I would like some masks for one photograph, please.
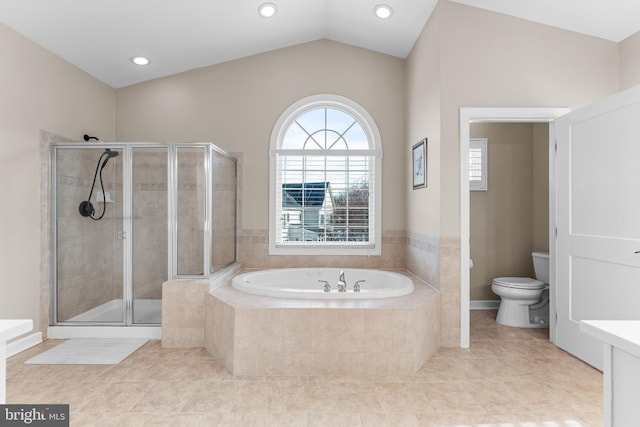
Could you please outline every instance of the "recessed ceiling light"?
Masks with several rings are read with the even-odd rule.
[[[393,9],[388,5],[384,4],[380,4],[376,6],[375,5],[374,12],[375,14],[378,18],[383,19],[387,19],[391,17],[393,13]]]
[[[135,57],[131,57],[130,59],[133,64],[141,66],[148,65],[150,61],[146,57],[138,56],[133,56]]]
[[[273,3],[263,3],[258,9],[258,11],[259,15],[265,18],[269,18],[276,14],[277,8],[277,6]]]

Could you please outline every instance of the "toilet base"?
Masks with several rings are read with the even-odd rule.
[[[529,309],[532,306],[531,301],[523,301],[502,299],[498,311],[496,322],[505,326],[527,328],[549,328],[548,302],[542,307],[534,309]]]

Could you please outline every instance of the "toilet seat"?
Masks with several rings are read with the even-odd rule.
[[[494,285],[517,289],[535,290],[544,289],[547,285],[543,282],[535,279],[522,277],[500,277],[492,279]]]

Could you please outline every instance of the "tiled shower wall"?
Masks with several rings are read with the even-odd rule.
[[[162,295],[161,283],[167,279],[168,264],[168,248],[167,241],[168,237],[167,182],[167,149],[136,149],[133,158],[133,266],[134,299],[160,299]]]

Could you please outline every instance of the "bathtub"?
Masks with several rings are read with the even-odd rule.
[[[232,287],[242,292],[256,295],[285,298],[320,299],[369,299],[397,297],[407,295],[413,292],[415,288],[413,282],[409,277],[389,271],[365,269],[311,268],[290,268],[286,269],[275,269],[244,273],[234,277],[232,281]],[[347,288],[347,292],[339,292],[337,284],[341,272],[343,272]],[[354,284],[360,280],[360,292],[354,292]],[[331,288],[330,292],[325,292],[325,280]]]

